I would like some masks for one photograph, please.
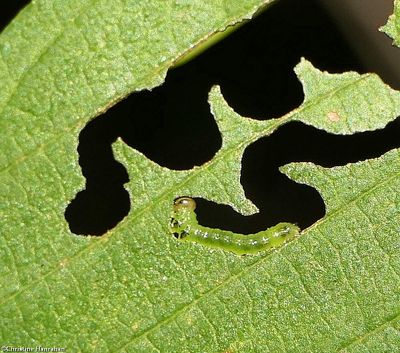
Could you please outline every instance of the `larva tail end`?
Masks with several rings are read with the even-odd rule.
[[[273,227],[274,233],[274,237],[278,238],[283,237],[289,240],[300,235],[300,228],[296,225],[291,223],[283,222],[282,222],[277,224],[277,225]]]

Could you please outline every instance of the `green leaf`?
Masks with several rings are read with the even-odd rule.
[[[398,46],[400,46],[400,24],[399,20],[400,16],[400,1],[398,0],[394,0],[394,12],[389,18],[387,24],[381,27],[380,30],[381,31],[385,33],[393,39],[393,43]]]
[[[382,128],[396,116],[400,113],[399,93],[384,85],[378,76],[374,74],[368,74],[360,75],[354,72],[350,72],[343,74],[331,74],[317,70],[308,62],[303,59],[295,70],[304,88],[305,100],[299,109],[291,113],[292,119],[297,120],[335,134],[349,134]]]
[[[324,218],[306,230],[304,238],[300,242],[307,251],[307,255],[290,256],[289,261],[302,277],[303,284],[321,316],[320,323],[322,330],[336,332],[343,340],[335,346],[338,351],[349,352],[395,352],[400,346],[400,281],[400,194],[400,151],[396,149],[389,152],[380,158],[330,169],[317,166],[310,163],[292,163],[280,169],[295,181],[313,186],[321,193],[326,204],[327,212]]]
[[[279,119],[259,121],[241,117],[227,106],[217,87],[210,92],[210,105],[222,135],[223,146],[209,162],[187,171],[174,171],[161,167],[119,141],[114,144],[115,157],[129,170],[130,182],[125,186],[131,195],[131,212],[119,225],[100,238],[83,238],[71,234],[64,218],[65,207],[84,184],[78,165],[77,145],[78,133],[88,120],[103,111],[130,92],[161,84],[167,68],[194,45],[215,32],[252,15],[265,1],[137,1],[112,3],[104,0],[94,3],[87,1],[37,1],[28,6],[0,37],[0,80],[6,84],[0,94],[0,279],[0,335],[2,345],[21,346],[65,347],[72,352],[332,352],[395,351],[399,341],[399,192],[399,151],[389,152],[380,159],[329,169],[306,164],[291,164],[283,169],[291,178],[314,186],[321,192],[327,205],[327,215],[305,231],[300,238],[277,251],[243,258],[220,250],[211,250],[196,244],[178,242],[167,230],[175,196],[195,196],[230,205],[243,214],[255,213],[256,207],[245,197],[240,181],[241,157],[248,145],[294,119],[334,133],[344,134],[381,128],[400,114],[400,95],[382,83],[375,75],[350,73],[335,75],[320,72],[303,59],[296,71],[305,88],[305,101],[299,108]]]

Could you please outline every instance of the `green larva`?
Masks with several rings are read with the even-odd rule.
[[[282,246],[299,235],[299,229],[296,225],[289,223],[280,223],[266,230],[253,234],[246,235],[234,233],[230,231],[210,228],[202,226],[198,224],[195,212],[196,203],[192,198],[186,197],[182,197],[175,200],[174,205],[174,210],[170,225],[170,230],[177,239],[181,241],[192,241],[213,248],[217,248],[232,252],[238,255],[252,254],[256,254],[260,252],[278,248]]]

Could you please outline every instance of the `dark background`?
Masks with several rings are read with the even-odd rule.
[[[135,93],[89,123],[80,134],[78,149],[83,174],[87,181],[86,190],[79,193],[66,208],[65,216],[73,233],[99,235],[112,228],[126,216],[130,209],[129,196],[123,186],[129,179],[125,168],[112,157],[111,144],[119,135],[130,146],[139,150],[152,160],[171,169],[187,169],[210,160],[221,145],[221,138],[208,106],[207,95],[212,85],[220,84],[225,100],[241,115],[258,119],[267,119],[279,117],[299,106],[303,99],[302,88],[292,69],[304,57],[319,69],[335,72],[354,70],[360,73],[366,72],[361,61],[354,54],[351,47],[340,34],[335,23],[316,1],[281,0],[255,19],[189,63],[169,71],[165,84],[153,90]],[[282,221],[295,222],[303,229],[325,215],[324,202],[314,189],[291,181],[278,171],[278,167],[293,161],[310,161],[326,167],[335,166],[379,156],[388,150],[399,146],[400,123],[398,119],[382,130],[346,136],[331,135],[299,123],[289,123],[270,136],[257,141],[246,150],[243,160],[242,181],[246,194],[260,209],[260,214],[247,217],[241,216],[230,208],[199,199],[197,211],[200,224],[247,233],[258,231]],[[1,30],[28,1],[10,1],[0,4],[0,28]]]

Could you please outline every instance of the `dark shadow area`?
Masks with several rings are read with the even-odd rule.
[[[207,97],[212,84],[220,85],[226,101],[241,115],[261,119],[279,117],[300,105],[303,99],[302,87],[292,70],[303,56],[320,69],[335,72],[353,70],[363,73],[364,69],[340,34],[335,25],[316,1],[281,0],[255,19],[186,65],[170,71],[163,85],[151,91],[135,93],[89,123],[80,134],[78,150],[83,174],[87,181],[86,189],[80,192],[68,206],[64,214],[73,233],[100,235],[117,225],[128,213],[130,208],[129,195],[122,185],[132,178],[141,178],[133,175],[128,176],[124,167],[113,158],[111,144],[119,136],[130,146],[139,150],[152,160],[171,169],[187,169],[210,160],[221,145],[221,138],[208,106]],[[295,222],[302,228],[309,226],[325,214],[322,198],[313,188],[295,183],[279,172],[278,167],[293,161],[310,161],[325,166],[334,166],[378,156],[390,149],[400,145],[396,140],[400,130],[400,122],[396,121],[383,130],[348,136],[335,136],[298,123],[288,124],[270,136],[257,141],[246,150],[243,161],[242,181],[247,196],[260,208],[260,213],[249,217],[241,216],[228,207],[197,199],[197,213],[201,224],[246,233],[258,231],[282,221]]]
[[[312,162],[325,167],[331,167],[366,159],[379,157],[390,149],[399,147],[400,119],[397,119],[382,130],[355,134],[350,136],[339,136],[330,134],[296,122],[290,123],[280,128],[273,134],[254,143],[248,147],[244,154],[242,170],[242,183],[246,192],[246,196],[254,202],[260,210],[258,214],[248,217],[238,216],[236,212],[227,206],[217,205],[197,198],[197,212],[199,223],[212,227],[228,229],[243,233],[253,233],[284,221],[296,223],[303,229],[325,215],[324,206],[319,194],[315,189],[308,186],[295,183],[279,171],[279,167],[291,162]]]
[[[5,28],[12,19],[16,16],[19,11],[29,3],[32,2],[29,0],[6,0],[1,2],[0,7],[0,32]]]
[[[145,91],[137,93],[113,107],[106,113],[87,124],[80,134],[78,147],[79,159],[83,174],[87,180],[86,189],[80,192],[67,208],[65,215],[72,231],[77,234],[100,235],[117,224],[128,214],[130,208],[129,195],[123,186],[129,179],[125,168],[113,158],[111,145],[119,136],[130,146],[139,150],[158,163],[173,169],[188,169],[197,164],[201,164],[210,159],[221,145],[221,139],[215,122],[210,112],[207,98],[211,82],[200,77],[193,78],[197,83],[192,87],[193,82],[186,75],[184,67],[183,70],[177,70],[173,80],[168,80],[164,85],[149,92]]]

